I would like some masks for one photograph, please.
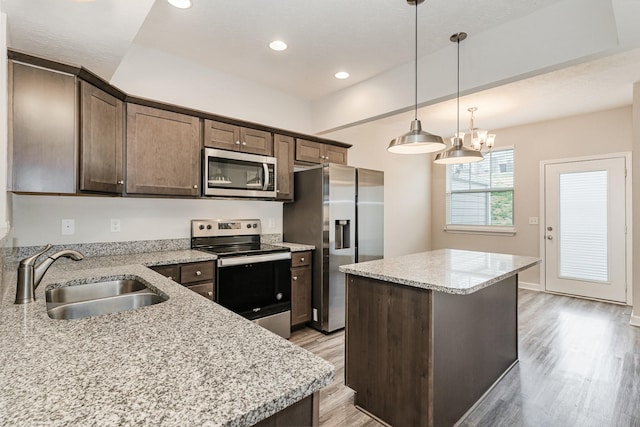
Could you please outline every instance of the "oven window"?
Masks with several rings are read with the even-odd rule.
[[[248,318],[255,318],[278,311],[273,308],[283,311],[290,309],[291,293],[290,289],[291,285],[290,272],[291,260],[282,260],[234,266],[218,267],[217,294],[218,303],[227,308]]]
[[[264,167],[262,163],[232,159],[228,159],[216,157],[208,157],[208,169],[207,184],[208,188],[242,189],[263,190],[265,183],[265,177],[269,179],[269,184],[265,190],[273,190],[273,182],[274,164],[267,164],[268,176],[266,177]]]

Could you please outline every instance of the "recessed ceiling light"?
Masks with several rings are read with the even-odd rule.
[[[269,46],[272,50],[278,51],[282,51],[286,50],[288,46],[287,45],[286,43],[280,40],[275,40],[270,43]]]
[[[335,78],[340,79],[347,79],[350,75],[348,72],[344,71],[340,71],[334,74],[334,76]]]
[[[177,8],[184,9],[191,8],[192,4],[191,0],[168,0],[169,3],[173,6]]]

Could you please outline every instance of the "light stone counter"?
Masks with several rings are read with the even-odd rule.
[[[345,273],[420,288],[453,294],[469,294],[501,281],[541,262],[540,258],[505,254],[449,249],[441,249],[432,251],[391,258],[341,266],[339,270]]]
[[[315,250],[317,248],[313,245],[287,242],[276,242],[278,243],[273,243],[274,245],[289,248],[291,252],[299,252]]]
[[[211,260],[216,257],[199,251],[180,251],[92,258],[77,262],[59,260],[46,274],[36,293],[36,302],[24,305],[15,305],[15,265],[7,267],[0,297],[0,425],[24,426],[93,425],[109,426],[142,425],[182,426],[187,425],[226,426],[248,426],[266,418],[330,384],[334,375],[334,367],[327,362],[143,266]],[[135,310],[76,320],[52,320],[47,315],[44,295],[46,287],[80,283],[87,280],[117,278],[125,275],[137,276],[157,292],[170,298],[165,302]]]

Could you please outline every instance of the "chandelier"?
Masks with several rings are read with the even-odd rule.
[[[494,145],[496,136],[495,134],[489,134],[487,130],[479,129],[474,126],[474,114],[477,110],[476,106],[467,109],[471,114],[469,125],[470,143],[470,148],[471,148],[477,151],[482,151],[486,147],[487,151],[491,151]]]

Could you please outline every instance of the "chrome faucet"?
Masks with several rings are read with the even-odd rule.
[[[76,261],[82,260],[84,255],[74,250],[62,250],[51,255],[39,264],[35,265],[37,258],[52,248],[52,244],[47,244],[45,248],[35,254],[20,261],[18,269],[18,275],[16,297],[15,304],[23,304],[35,301],[34,291],[38,286],[49,267],[60,257],[66,257]]]

